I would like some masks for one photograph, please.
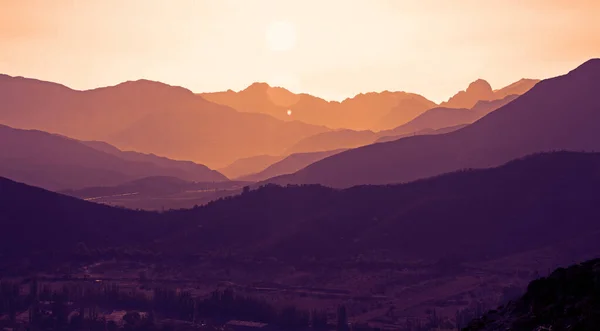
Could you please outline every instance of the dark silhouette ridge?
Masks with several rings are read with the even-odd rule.
[[[229,178],[234,179],[253,174],[257,173],[265,169],[269,166],[283,159],[286,156],[262,155],[254,156],[240,159],[235,161],[229,165],[223,168],[217,169]]]
[[[409,122],[405,124],[388,131],[384,131],[379,134],[383,135],[393,135],[406,134],[423,130],[428,129],[436,130],[437,129],[472,123],[493,111],[500,108],[519,97],[516,95],[511,95],[502,99],[487,101],[479,101],[470,109],[465,109],[438,107],[430,109]]]
[[[413,93],[384,91],[379,93],[373,92],[357,95],[339,102],[335,101],[329,101],[307,94],[295,94],[281,87],[272,87],[265,83],[253,83],[247,88],[238,92],[234,92],[230,90],[223,92],[203,93],[199,95],[210,101],[220,104],[229,106],[240,111],[268,114],[282,120],[296,119],[302,122],[334,128],[345,128],[358,130],[371,129],[378,129],[384,126],[388,128],[401,124],[415,117],[424,111],[435,106],[436,104],[419,95]],[[292,110],[291,117],[286,111]],[[384,124],[382,118],[387,118]]]
[[[109,153],[90,147],[86,144],[73,139],[36,130],[22,130],[0,125],[0,175],[30,184],[54,190],[83,188],[88,186],[109,185],[116,185],[132,179],[156,175],[174,176],[190,180],[217,181],[227,181],[226,177],[217,172],[202,165],[186,163],[153,156],[113,151]],[[111,148],[103,145],[105,150]],[[96,147],[101,144],[95,143]]]
[[[201,221],[202,229],[191,228],[184,233],[195,241],[197,249],[208,249],[213,244],[221,246],[232,242],[241,249],[237,253],[250,256],[273,255],[281,260],[299,259],[303,256],[313,256],[325,259],[348,257],[375,251],[387,250],[393,257],[438,258],[443,255],[456,256],[466,259],[479,259],[497,257],[576,238],[581,235],[600,231],[600,225],[595,220],[600,210],[593,192],[600,178],[600,155],[564,152],[536,155],[512,162],[498,168],[458,172],[402,185],[380,186],[360,186],[340,191],[319,186],[305,186],[289,187],[268,186],[236,197],[218,201],[197,209],[174,213],[179,217],[193,217]],[[187,250],[191,248],[182,236],[172,239]],[[224,232],[223,228],[237,228],[235,232]]]
[[[596,283],[600,277],[600,258],[569,266],[565,268],[558,268],[548,276],[534,280],[528,285],[526,293],[518,299],[487,313],[482,317],[474,320],[461,330],[468,331],[519,330],[596,330],[600,329],[600,292]]]
[[[32,265],[41,268],[49,266],[55,268],[55,263],[71,258],[78,242],[83,242],[90,247],[134,247],[147,246],[158,232],[168,233],[169,229],[160,219],[159,214],[121,209],[92,203],[19,183],[0,177],[0,207],[2,232],[0,230],[0,253],[2,264],[9,264],[26,256]],[[27,237],[21,244],[28,245],[26,249],[14,249],[17,237]],[[146,231],[138,231],[142,227]]]
[[[600,113],[596,111],[600,106],[600,101],[597,97],[600,80],[600,60],[595,59],[587,62],[566,75],[542,81],[526,93],[508,104],[492,112],[474,123],[456,131],[441,135],[427,135],[403,138],[392,142],[374,144],[343,152],[313,164],[294,174],[273,179],[276,183],[317,183],[337,187],[346,187],[362,184],[382,184],[406,182],[464,168],[482,168],[496,166],[512,159],[536,152],[558,150],[591,151],[600,150]]]
[[[357,255],[381,252],[389,259],[438,259],[443,256],[453,256],[465,261],[486,260],[535,249],[565,241],[575,241],[581,236],[600,232],[596,216],[600,214],[600,197],[595,193],[600,182],[600,154],[560,152],[535,155],[511,162],[497,168],[456,172],[401,185],[361,186],[340,190],[315,185],[282,187],[272,185],[214,202],[202,207],[159,214],[121,210],[78,200],[4,179],[0,180],[0,224],[4,230],[0,232],[0,254],[6,257],[10,249],[12,259],[33,255],[42,258],[52,252],[40,249],[58,240],[56,251],[70,249],[83,240],[91,248],[103,245],[139,245],[162,253],[165,260],[181,258],[190,252],[230,249],[232,256],[274,257],[292,264],[309,255],[321,260],[338,259],[354,259]],[[130,233],[141,222],[149,222],[137,235]],[[31,236],[21,236],[25,229],[36,229]],[[18,242],[20,250],[13,249]]]
[[[161,155],[175,159],[196,161],[214,167],[223,166],[239,158],[263,154],[281,154],[285,149],[304,137],[329,130],[329,129],[297,122],[285,122],[263,114],[241,113],[228,107],[212,103],[183,88],[145,80],[127,82],[113,86],[83,91],[72,90],[62,85],[30,79],[5,76],[0,81],[0,122],[17,128],[34,129],[61,134],[80,140],[96,140],[105,141],[121,149]]]
[[[250,181],[254,181],[256,182],[265,180],[274,177],[286,174],[291,174],[315,162],[344,151],[343,149],[337,149],[339,150],[312,152],[291,154],[278,162],[274,163],[258,173],[240,177],[239,180]]]

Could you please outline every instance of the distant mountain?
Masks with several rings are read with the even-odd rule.
[[[465,91],[460,91],[452,97],[446,102],[441,103],[439,107],[450,108],[464,108],[469,109],[473,107],[478,101],[483,100],[493,100],[495,96],[491,86],[486,80],[478,79],[470,84]]]
[[[563,268],[559,268],[546,277],[540,278],[533,281],[528,285],[526,293],[520,298],[486,314],[482,317],[473,321],[461,330],[468,331],[532,330],[600,330],[600,293],[596,284],[600,276],[600,258]]]
[[[77,91],[58,84],[24,78],[0,75],[0,123],[20,128],[41,130],[65,135],[80,140],[96,140],[105,141],[123,150],[133,150],[144,153],[152,153],[180,160],[190,160],[214,167],[221,167],[239,158],[263,154],[280,154],[283,150],[305,137],[326,131],[327,128],[296,122],[285,122],[263,114],[241,113],[230,108],[210,102],[186,89],[146,80],[127,82],[115,86],[83,91]]]
[[[375,129],[382,127],[391,128],[404,123],[420,114],[427,109],[434,107],[434,103],[419,95],[405,92],[388,92],[359,94],[341,102],[329,101],[307,94],[295,94],[281,87],[272,87],[265,83],[254,83],[244,90],[236,92],[230,90],[223,92],[205,93],[199,94],[204,98],[213,102],[231,107],[239,111],[268,114],[282,120],[294,119],[307,123],[326,126],[332,128],[343,128],[356,130]],[[291,109],[291,116],[287,111]]]
[[[447,108],[471,109],[480,101],[486,101],[503,99],[512,95],[521,95],[525,93],[538,83],[540,80],[528,79],[522,79],[505,87],[498,90],[492,90],[492,88],[488,82],[482,79],[478,79],[470,84],[465,91],[460,91],[446,102],[441,102],[440,107]]]
[[[317,183],[337,187],[346,187],[362,184],[381,184],[405,182],[466,168],[482,168],[496,166],[505,162],[531,153],[556,150],[595,151],[600,150],[600,101],[600,60],[594,58],[566,75],[542,81],[522,96],[485,116],[476,122],[459,130],[441,135],[426,135],[404,138],[391,142],[369,145],[344,152],[315,163],[292,175],[277,178],[277,183]]]
[[[435,130],[437,129],[472,123],[493,111],[504,106],[518,97],[517,95],[511,95],[499,100],[483,101],[479,101],[470,109],[463,109],[439,107],[428,110],[411,121],[392,130],[381,132],[382,135],[390,135],[407,134],[417,132],[428,129]]]
[[[367,130],[363,131],[358,131],[346,129],[341,129],[317,134],[303,139],[286,150],[286,154],[300,153],[317,152],[346,148],[355,148],[373,143],[377,139],[378,134],[372,131]]]
[[[217,170],[222,173],[228,177],[234,179],[253,174],[257,173],[265,169],[269,166],[283,159],[286,156],[260,155],[254,156],[240,159],[235,161],[229,165],[223,168]]]
[[[408,117],[406,114],[408,109],[412,114],[421,114],[428,110],[437,106],[436,104],[424,98],[418,97],[415,96],[400,100],[397,105],[393,108],[379,120],[379,124],[373,129],[378,131],[391,129],[400,124],[405,123]]]
[[[521,95],[525,93],[536,85],[541,80],[535,79],[522,79],[518,81],[498,90],[493,91],[496,99],[501,99],[511,95]]]
[[[147,154],[130,151],[122,151],[115,147],[107,143],[98,141],[83,141],[83,143],[88,146],[106,153],[114,155],[122,159],[135,162],[145,162],[154,164],[160,167],[178,169],[182,172],[177,176],[181,179],[188,181],[206,182],[215,181],[228,181],[227,177],[217,171],[210,169],[206,166],[189,161],[182,161],[174,160],[164,157],[151,154]]]
[[[378,132],[369,131],[341,130],[336,130],[317,134],[303,139],[285,151],[287,153],[301,153],[315,151],[325,151],[339,149],[346,149],[355,148],[371,144],[375,142],[382,142],[396,140],[403,137],[426,134],[439,134],[454,131],[476,121],[482,117],[516,99],[518,95],[511,95],[502,99],[487,101],[478,101],[472,109],[462,109],[438,107],[427,110],[422,114],[405,124],[397,127],[391,130],[386,130]]]
[[[432,129],[423,129],[413,133],[407,133],[396,135],[388,136],[384,136],[376,140],[376,143],[388,142],[397,140],[403,138],[419,135],[430,135],[443,134],[455,131],[461,129],[465,127],[470,124],[460,124],[453,126],[434,130]]]
[[[342,152],[343,148],[338,150],[300,153],[294,153],[275,163],[269,166],[265,169],[255,174],[240,177],[239,179],[241,180],[258,182],[274,177],[286,174],[291,174],[313,163],[335,154]]]
[[[114,185],[138,178],[157,175],[174,176],[187,179],[210,181],[227,181],[226,177],[215,171],[201,165],[170,160],[153,156],[135,154],[115,151],[108,153],[89,146],[84,143],[66,137],[35,130],[22,130],[0,125],[0,175],[19,181],[53,190],[73,189],[91,186],[108,185]],[[109,145],[103,145],[105,150],[110,150]],[[93,143],[98,147],[102,143]]]

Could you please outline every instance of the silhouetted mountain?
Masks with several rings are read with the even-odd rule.
[[[272,87],[265,83],[254,83],[244,90],[237,92],[229,91],[199,94],[204,98],[210,101],[231,107],[239,111],[268,114],[282,120],[294,119],[307,123],[335,128],[344,128],[357,130],[372,129],[377,129],[381,127],[391,128],[401,124],[415,117],[427,109],[434,107],[434,103],[419,95],[405,92],[388,92],[359,94],[342,102],[328,101],[306,94],[295,94],[281,87]],[[288,110],[293,112],[288,116]],[[381,121],[385,118],[385,123]]]
[[[0,225],[2,229],[0,233],[0,264],[10,264],[26,256],[31,265],[37,268],[51,265],[56,261],[72,257],[80,242],[91,248],[96,247],[132,247],[147,246],[158,233],[168,234],[169,228],[159,220],[159,214],[114,208],[88,202],[19,183],[0,177]]]
[[[463,331],[538,330],[600,330],[600,289],[597,284],[600,277],[600,258],[588,261],[556,270],[549,276],[532,281],[529,285],[525,294],[517,300],[490,312],[470,323]]]
[[[103,185],[115,185],[134,179],[149,176],[162,175],[208,181],[227,181],[225,177],[219,173],[209,169],[204,166],[133,153],[116,152],[106,153],[73,139],[36,130],[22,130],[0,125],[0,175],[19,181],[53,190]],[[109,146],[95,143],[96,146],[103,145],[105,150],[110,150]]]
[[[256,182],[265,180],[274,177],[286,174],[291,174],[313,163],[335,154],[342,152],[343,148],[338,150],[314,152],[302,153],[294,153],[271,165],[262,171],[251,175],[240,177],[240,180],[250,181],[254,181]]]
[[[530,156],[496,168],[458,172],[401,185],[373,186],[359,186],[342,191],[316,185],[282,187],[271,185],[189,210],[173,211],[160,214],[126,211],[92,204],[6,180],[0,181],[0,227],[0,254],[14,258],[39,253],[41,258],[60,250],[66,250],[82,240],[90,247],[105,245],[140,245],[147,242],[146,248],[162,252],[165,260],[187,257],[191,252],[229,251],[231,256],[274,257],[286,263],[295,263],[307,258],[321,261],[338,260],[353,260],[359,255],[376,256],[380,259],[438,259],[442,257],[453,257],[465,261],[494,258],[547,246],[560,241],[575,241],[581,236],[600,233],[596,215],[600,215],[600,197],[595,193],[600,182],[600,154],[562,152]],[[144,230],[133,230],[130,225]],[[158,217],[165,223],[156,223]]]
[[[403,138],[392,142],[374,144],[343,152],[313,164],[294,174],[273,179],[278,183],[317,183],[337,187],[346,187],[362,184],[380,184],[404,182],[466,168],[482,168],[496,166],[512,159],[536,152],[557,150],[596,151],[600,149],[600,102],[598,98],[600,82],[600,60],[596,59],[587,62],[566,75],[542,81],[526,93],[503,107],[492,112],[474,123],[456,131],[440,135],[426,135]]]
[[[36,129],[61,134],[81,140],[96,140],[105,141],[121,149],[161,155],[174,159],[196,161],[213,167],[222,166],[242,157],[264,154],[280,154],[286,148],[303,138],[328,129],[296,122],[287,123],[265,115],[237,112],[230,108],[210,102],[183,88],[145,80],[124,83],[114,86],[84,91],[76,91],[61,85],[18,77],[0,76],[0,122],[17,128]]]
[[[243,158],[235,161],[231,164],[225,167],[218,170],[220,172],[232,179],[239,178],[243,176],[254,174],[259,172],[265,169],[269,166],[283,159],[285,156],[262,155],[252,156],[254,157]]]
[[[358,131],[346,129],[338,130],[321,133],[305,138],[300,141],[286,150],[286,154],[328,151],[345,148],[355,148],[373,143],[377,139],[378,134],[372,131]]]
[[[381,132],[384,135],[394,135],[411,133],[429,129],[435,130],[437,129],[472,123],[493,111],[504,106],[518,97],[517,95],[511,95],[499,100],[485,101],[479,101],[470,109],[463,109],[439,107],[433,108],[426,111],[411,121],[392,130]]]
[[[254,190],[236,197],[224,199],[190,211],[174,212],[171,217],[179,219],[194,219],[198,221],[169,241],[169,247],[175,251],[181,250],[232,249],[232,253],[253,256],[273,256],[283,261],[314,257],[320,260],[347,258],[352,259],[359,255],[381,254],[380,258],[439,258],[443,256],[453,256],[462,259],[485,259],[528,250],[567,240],[576,240],[577,236],[600,232],[600,224],[596,220],[600,210],[600,197],[594,193],[600,183],[600,154],[569,153],[565,152],[531,156],[497,168],[459,172],[401,185],[377,186],[359,186],[343,190],[336,190],[316,185],[280,187],[273,185]]]

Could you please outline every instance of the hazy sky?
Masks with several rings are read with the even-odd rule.
[[[586,60],[600,55],[600,0],[249,0],[0,0],[0,73],[30,77],[59,82],[76,89],[85,89],[143,78],[184,86],[196,92],[243,88],[255,81],[265,81],[273,85],[281,85],[295,92],[306,92],[330,99],[339,99],[366,91],[400,90],[418,93],[438,102],[446,99],[477,78],[485,78],[497,89],[521,78],[545,78],[565,73]]]

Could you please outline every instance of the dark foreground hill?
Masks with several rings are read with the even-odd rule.
[[[51,265],[55,261],[62,261],[71,258],[80,242],[91,248],[98,247],[147,247],[157,232],[169,230],[161,223],[160,214],[116,208],[88,202],[12,181],[4,178],[0,178],[0,266],[6,264],[23,263],[39,267]]]
[[[535,280],[530,283],[525,294],[519,299],[488,313],[481,318],[473,321],[463,331],[485,331],[508,330],[519,331],[542,330],[600,330],[600,258],[565,268],[559,268],[547,277]]]
[[[439,258],[443,256],[465,259],[481,259],[508,254],[551,244],[559,240],[570,240],[584,233],[600,231],[600,225],[596,220],[600,213],[600,198],[595,192],[600,181],[600,154],[564,153],[534,155],[494,169],[463,171],[401,185],[377,186],[360,186],[340,191],[320,186],[269,186],[191,210],[175,212],[169,216],[174,220],[194,220],[179,237],[171,238],[169,248],[175,251],[198,251],[216,249],[230,249],[238,254],[271,256],[290,261],[306,258],[329,259],[351,259],[357,256],[386,256],[390,258]]]
[[[11,259],[69,251],[84,241],[89,248],[108,246],[141,246],[164,253],[164,259],[175,259],[214,252],[229,252],[230,256],[274,257],[285,263],[295,263],[308,259],[321,261],[336,260],[353,260],[357,258],[397,260],[412,259],[436,260],[443,257],[466,261],[484,260],[534,249],[561,241],[576,241],[581,236],[600,232],[600,197],[597,193],[600,186],[600,154],[561,152],[531,156],[493,169],[463,171],[401,185],[363,186],[340,190],[315,185],[282,187],[272,185],[214,202],[202,207],[159,214],[116,209],[82,201],[2,179],[0,190],[0,254]]]

